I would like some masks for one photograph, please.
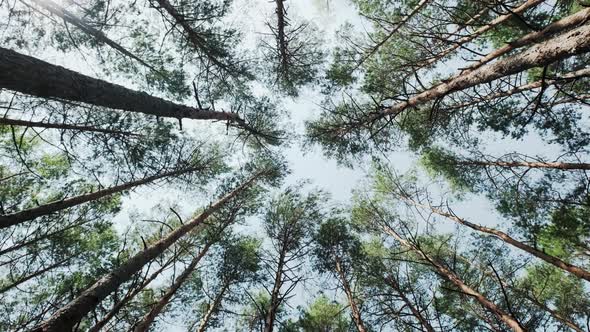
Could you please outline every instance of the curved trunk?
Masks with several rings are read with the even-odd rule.
[[[203,212],[194,218],[189,222],[179,227],[157,242],[134,255],[124,263],[114,270],[104,275],[90,287],[69,303],[57,311],[49,318],[33,329],[36,332],[46,332],[51,331],[58,332],[71,331],[74,325],[90,312],[106,297],[113,292],[123,283],[127,281],[153,259],[157,257],[176,242],[180,238],[200,225],[213,213],[220,209],[227,202],[252,185],[261,176],[266,172],[258,172],[253,176],[231,192],[226,195],[210,206]]]
[[[179,170],[164,173],[147,177],[143,179],[104,189],[91,193],[77,196],[45,204],[32,208],[9,214],[0,215],[0,229],[10,227],[41,216],[47,215],[69,208],[88,202],[96,200],[120,192],[167,177],[176,176],[197,170],[198,168],[194,167],[190,167]]]

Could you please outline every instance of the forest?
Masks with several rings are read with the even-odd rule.
[[[0,332],[163,331],[317,332],[590,331],[590,0],[0,0]]]

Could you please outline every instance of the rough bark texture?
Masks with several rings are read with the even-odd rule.
[[[147,114],[162,117],[168,117],[180,119],[217,120],[224,120],[234,122],[241,126],[245,125],[244,121],[239,118],[237,114],[228,112],[218,112],[181,105],[148,94],[84,75],[53,64],[0,47],[0,87],[30,95],[39,97],[65,99],[114,109]]]
[[[396,239],[401,245],[415,252],[435,268],[438,273],[457,287],[464,293],[471,296],[483,306],[495,315],[515,332],[523,332],[525,331],[517,320],[488,299],[483,295],[464,283],[462,279],[453,272],[412,244],[401,237],[391,228],[387,226],[383,227],[384,232]]]
[[[590,272],[579,267],[565,262],[558,258],[547,254],[542,251],[516,240],[505,233],[494,229],[474,224],[468,221],[458,217],[453,214],[443,211],[434,207],[430,207],[431,211],[454,221],[460,224],[481,232],[492,235],[511,245],[520,249],[544,261],[568,272],[580,278],[590,281]]]
[[[285,33],[285,17],[286,11],[283,2],[286,0],[275,0],[276,5],[277,25],[277,45],[280,57],[279,61],[281,65],[280,64],[281,71],[284,77],[288,80],[289,73],[288,48],[288,44]]]
[[[394,277],[388,275],[385,279],[386,283],[397,293],[405,304],[411,311],[413,316],[415,316],[426,331],[431,332],[436,332],[432,326],[428,321],[409,299],[401,289],[397,281]]]
[[[176,176],[197,170],[198,169],[193,167],[183,169],[152,176],[139,180],[108,188],[91,193],[77,196],[49,203],[33,208],[5,215],[0,215],[0,229],[20,224],[28,220],[31,220],[44,215],[48,215],[56,212],[88,202],[92,201],[145,184],[167,177]]]
[[[67,130],[72,130],[88,132],[96,132],[108,134],[130,136],[141,136],[141,135],[130,132],[98,128],[90,126],[75,125],[69,124],[52,123],[42,122],[28,121],[16,119],[12,119],[4,117],[0,117],[0,125],[7,125],[27,127],[36,128],[49,128]]]
[[[176,229],[157,242],[136,254],[117,268],[103,276],[90,287],[69,303],[57,311],[50,317],[32,330],[35,332],[58,332],[71,331],[74,325],[93,309],[106,297],[114,291],[123,283],[129,280],[132,276],[138,272],[149,262],[160,255],[180,238],[201,224],[212,214],[252,184],[265,173],[263,172],[258,172],[248,180],[213,204],[204,211],[189,222]]]
[[[465,74],[458,74],[443,82],[410,98],[406,101],[398,103],[381,111],[366,117],[361,123],[369,123],[387,116],[394,116],[411,107],[418,106],[442,97],[450,93],[463,90],[481,84],[485,83],[535,67],[543,66],[564,58],[590,51],[590,24],[586,24],[580,27],[536,45],[521,53],[480,67]]]
[[[184,283],[192,274],[200,261],[206,254],[213,243],[212,242],[208,242],[199,253],[191,262],[182,273],[169,288],[166,292],[150,310],[135,326],[134,331],[137,332],[144,332],[148,331],[151,325],[176,293]]]
[[[346,295],[348,303],[349,303],[351,310],[354,323],[358,332],[366,332],[367,330],[364,325],[359,308],[358,307],[352,291],[349,283],[340,263],[340,262],[337,258],[335,268]]]

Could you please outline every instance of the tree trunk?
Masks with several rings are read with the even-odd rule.
[[[211,240],[203,248],[196,257],[194,257],[190,264],[186,268],[183,272],[173,283],[166,292],[150,310],[134,327],[134,332],[147,332],[149,328],[156,318],[170,301],[177,291],[192,274],[200,261],[206,254],[213,243]]]
[[[436,332],[432,326],[428,321],[421,313],[405,295],[395,278],[391,276],[385,276],[385,282],[400,296],[402,300],[411,311],[413,315],[417,318],[421,325],[429,332]]]
[[[354,323],[358,332],[366,332],[367,330],[364,325],[359,308],[358,307],[350,286],[348,281],[341,266],[339,259],[337,259],[335,268],[344,290],[347,297],[348,302],[350,306]]]
[[[285,34],[285,17],[286,11],[284,7],[284,0],[275,0],[276,5],[277,25],[277,45],[280,56],[279,62],[280,62],[281,73],[287,81],[289,77],[288,51],[288,47]]]
[[[0,87],[30,95],[45,98],[54,98],[80,102],[115,109],[152,115],[159,117],[167,117],[181,119],[216,120],[233,122],[240,126],[247,128],[246,124],[236,113],[218,112],[181,105],[150,95],[78,73],[60,66],[53,65],[44,61],[0,47]]]
[[[208,307],[208,309],[203,318],[200,320],[199,325],[197,332],[205,332],[209,321],[212,318],[215,311],[219,306],[222,300],[225,293],[229,287],[229,285],[225,284],[215,298],[213,302]]]
[[[516,240],[505,233],[494,229],[474,224],[455,215],[430,206],[431,211],[477,231],[492,235],[515,247],[516,247],[544,261],[585,280],[590,281],[590,272],[579,267],[565,262],[558,258],[545,253],[535,248]]]
[[[64,259],[44,268],[41,269],[33,273],[14,282],[9,285],[5,286],[0,289],[0,294],[1,294],[8,291],[13,288],[18,286],[25,282],[30,280],[47,272],[61,266],[68,261],[74,257],[69,257],[65,259]]]
[[[590,51],[590,23],[582,26],[531,47],[527,50],[512,56],[480,67],[465,74],[460,73],[427,90],[413,96],[406,101],[398,103],[381,111],[367,116],[363,119],[351,123],[355,126],[373,122],[387,116],[396,116],[406,109],[421,105],[445,96],[450,93],[460,91],[481,84],[485,83],[535,67],[544,66],[564,58]]]
[[[554,169],[567,170],[590,170],[590,164],[586,163],[578,163],[556,162],[536,162],[514,161],[488,161],[467,160],[457,162],[461,165],[478,166],[483,166],[512,167],[517,167],[540,168]]]
[[[66,130],[74,130],[86,132],[96,132],[108,134],[140,137],[141,135],[130,132],[98,128],[90,126],[86,126],[67,124],[52,123],[40,122],[28,121],[8,118],[4,117],[0,117],[0,125],[9,125],[26,127],[37,128],[50,128]]]
[[[275,275],[273,289],[271,295],[268,311],[265,318],[264,328],[264,332],[272,332],[274,327],[274,323],[276,318],[276,314],[281,302],[280,297],[280,289],[283,283],[282,276],[283,278],[283,270],[285,262],[285,246],[283,245],[281,249],[277,266],[277,270]]]
[[[106,36],[100,31],[90,26],[74,15],[66,10],[58,4],[50,0],[31,0],[38,5],[46,9],[53,14],[59,17],[65,21],[77,27],[100,42],[104,43],[115,49],[124,55],[129,57],[137,61],[151,70],[155,72],[159,72],[155,68],[148,64],[140,58]]]
[[[383,230],[398,241],[403,246],[415,252],[435,268],[439,274],[457,287],[464,293],[471,296],[479,302],[484,307],[490,311],[515,332],[524,332],[525,330],[516,319],[489,300],[483,295],[465,284],[461,278],[438,262],[434,260],[420,249],[400,236],[389,226],[383,226]]]
[[[87,332],[99,332],[125,305],[141,292],[153,281],[159,276],[161,272],[174,262],[177,257],[177,255],[169,260],[157,270],[153,273],[146,279],[142,283],[142,284],[114,305],[107,315],[106,315],[91,328]]]
[[[41,216],[47,215],[91,201],[97,200],[101,198],[133,188],[137,186],[145,184],[167,177],[176,176],[197,170],[196,166],[168,172],[162,174],[150,176],[143,179],[104,189],[91,193],[77,196],[49,203],[25,210],[5,215],[0,215],[0,229],[10,227]]]
[[[34,332],[60,332],[71,331],[74,325],[97,306],[102,300],[115,290],[123,283],[129,280],[132,276],[138,272],[149,262],[160,255],[171,246],[179,239],[203,223],[210,215],[218,210],[261,177],[266,172],[258,172],[238,187],[211,205],[203,212],[194,218],[189,222],[179,227],[154,244],[137,253],[120,266],[111,272],[104,275],[90,287],[83,292],[75,299],[57,311],[49,318],[33,329]]]

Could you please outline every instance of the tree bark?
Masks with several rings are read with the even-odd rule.
[[[277,266],[277,270],[275,275],[273,289],[271,295],[268,311],[265,318],[264,328],[264,332],[272,332],[274,327],[274,322],[276,318],[276,314],[278,309],[280,305],[280,289],[283,283],[282,276],[283,278],[283,270],[285,262],[285,246],[283,245],[281,249]]]
[[[288,51],[288,47],[285,34],[285,17],[286,11],[284,7],[284,0],[275,0],[276,5],[277,23],[277,43],[278,49],[280,56],[281,71],[287,81],[289,76],[288,70],[289,71],[288,57],[289,57]]]
[[[205,332],[207,328],[209,322],[211,318],[212,318],[215,311],[219,306],[222,300],[225,293],[229,287],[229,284],[225,284],[220,291],[216,296],[213,302],[208,306],[208,310],[207,311],[201,320],[200,319],[199,326],[196,332]]]
[[[590,164],[586,163],[578,163],[556,162],[537,162],[515,161],[489,161],[467,160],[462,160],[457,163],[461,165],[476,166],[487,166],[508,167],[506,168],[515,167],[540,168],[549,169],[572,170],[590,170]]]
[[[147,332],[156,318],[184,283],[192,274],[200,261],[206,254],[213,243],[211,240],[202,249],[197,256],[195,256],[191,262],[182,273],[167,290],[166,292],[142,319],[134,326],[134,332]]]
[[[436,332],[432,326],[428,321],[407,297],[401,289],[398,283],[393,276],[385,276],[385,282],[399,295],[402,300],[411,311],[413,315],[417,318],[421,325],[429,332]]]
[[[434,259],[417,247],[397,234],[390,226],[382,226],[385,233],[391,236],[403,246],[415,252],[435,268],[439,274],[457,287],[464,293],[471,296],[485,308],[491,312],[515,332],[524,332],[525,330],[516,319],[489,300],[483,295],[465,284],[462,279],[453,272]]]
[[[26,127],[37,128],[49,128],[67,130],[74,130],[86,132],[96,132],[108,134],[129,136],[133,136],[137,137],[142,136],[131,132],[123,131],[113,130],[98,128],[90,126],[75,125],[69,124],[52,123],[42,122],[38,122],[22,120],[6,118],[7,117],[0,117],[0,125],[9,125]]]
[[[41,205],[40,206],[5,215],[0,215],[0,229],[20,224],[28,220],[32,220],[38,217],[50,214],[88,202],[92,201],[145,184],[164,178],[175,176],[195,171],[199,168],[194,167],[190,167],[179,170],[168,172],[162,174],[150,176],[143,179],[104,189],[91,193],[77,196]]]
[[[492,235],[515,247],[516,247],[550,264],[570,273],[585,280],[590,281],[590,272],[579,267],[565,262],[557,257],[547,254],[535,248],[516,240],[505,233],[494,229],[474,224],[453,214],[441,210],[434,207],[430,206],[430,210],[436,214],[443,216],[460,224],[480,232]]]
[[[232,122],[246,129],[246,123],[236,113],[211,111],[206,109],[200,109],[175,103],[118,85],[84,75],[53,64],[0,47],[0,87],[30,95],[45,98],[54,98],[80,102],[108,108],[152,115],[159,117],[167,117],[179,119],[216,120]]]
[[[339,259],[337,259],[335,268],[348,300],[351,310],[354,323],[358,332],[366,332],[367,330],[364,325],[359,308],[358,307],[350,286],[350,285],[342,268]]]
[[[352,125],[361,125],[373,122],[387,116],[396,116],[408,108],[415,107],[445,96],[450,93],[460,91],[481,84],[485,83],[535,67],[544,66],[564,58],[590,51],[590,23],[582,26],[531,47],[527,50],[512,56],[480,67],[465,74],[460,73],[427,90],[413,96],[406,101],[398,103],[381,111],[373,113],[358,121],[352,122]]]
[[[53,1],[49,0],[31,0],[38,5],[46,9],[53,14],[59,17],[65,21],[77,27],[97,40],[108,45],[123,54],[137,61],[154,72],[158,72],[154,67],[148,64],[140,58],[106,36],[100,31],[90,26],[80,19]]]
[[[58,332],[71,331],[74,325],[97,306],[102,300],[115,290],[123,283],[129,280],[134,274],[138,272],[149,262],[160,255],[171,246],[179,239],[195,228],[203,223],[210,215],[218,210],[244,190],[249,187],[262,176],[267,172],[263,171],[255,174],[242,184],[210,206],[203,212],[188,222],[179,227],[154,244],[139,252],[111,272],[104,275],[90,287],[69,303],[57,311],[50,317],[32,330],[35,332]]]

